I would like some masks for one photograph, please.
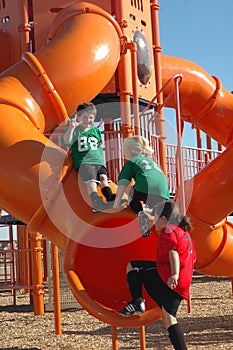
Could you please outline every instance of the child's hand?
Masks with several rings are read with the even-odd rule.
[[[77,127],[80,123],[78,122],[76,118],[68,118],[68,123],[69,127],[73,128]]]
[[[167,284],[169,288],[174,289],[177,287],[178,283],[178,278],[179,278],[178,274],[174,274],[170,276],[167,281]]]

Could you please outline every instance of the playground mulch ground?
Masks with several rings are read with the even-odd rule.
[[[54,312],[47,312],[42,316],[34,316],[33,308],[29,303],[29,296],[19,291],[17,293],[17,306],[13,305],[12,297],[9,292],[0,291],[0,332],[1,336],[0,345],[0,350],[9,349],[13,350],[20,349],[43,350],[51,349],[56,350],[64,349],[71,350],[112,350],[111,327],[99,321],[91,316],[84,310],[80,308],[67,310],[62,310],[62,336],[55,335]],[[195,274],[193,279],[192,290],[192,313],[187,313],[187,302],[182,303],[178,316],[180,323],[184,330],[187,343],[189,350],[211,350],[222,349],[226,350],[233,349],[233,308],[232,287],[231,280],[222,278],[214,278]],[[171,350],[172,348],[161,321],[159,321],[151,325],[146,326],[146,341],[147,349],[154,350]],[[140,349],[139,336],[139,329],[134,329],[118,328],[119,346],[119,350],[128,350]]]

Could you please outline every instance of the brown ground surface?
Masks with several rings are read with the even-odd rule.
[[[54,316],[53,312],[47,312],[42,316],[35,316],[32,308],[29,304],[29,297],[21,292],[17,292],[17,306],[12,306],[12,298],[9,293],[1,291],[0,296],[0,332],[1,336],[0,345],[0,349],[24,349],[39,350],[51,349],[56,350],[60,349],[75,350],[112,350],[111,327],[101,322],[87,314],[85,310],[79,309],[62,311],[62,336],[55,335]],[[200,349],[200,350],[233,349],[233,310],[232,287],[231,280],[208,277],[195,274],[192,286],[192,313],[187,313],[187,303],[183,303],[180,308],[178,316],[179,321],[184,330],[187,343],[189,350]],[[161,322],[161,320],[151,325],[146,326],[146,339],[147,349],[154,350],[167,350],[172,349],[169,340]],[[119,350],[134,349],[140,350],[138,329],[132,329],[118,328]]]

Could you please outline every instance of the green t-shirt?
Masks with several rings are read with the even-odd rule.
[[[135,182],[134,188],[136,191],[148,194],[153,194],[158,195],[166,199],[169,199],[169,194],[168,183],[166,178],[163,172],[159,166],[155,162],[148,158],[144,156],[135,156],[126,162],[121,171],[118,178],[118,185],[128,185],[133,178]]]
[[[74,163],[74,168],[76,169],[82,164],[96,164],[106,166],[103,158],[103,154],[101,134],[100,130],[96,127],[92,127],[85,131],[79,126],[77,126],[74,131],[72,137],[71,141],[69,143],[65,143],[62,135],[61,139],[61,143],[71,148],[71,153]]]

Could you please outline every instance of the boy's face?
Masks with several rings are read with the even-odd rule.
[[[95,117],[95,115],[93,114],[89,114],[89,113],[84,111],[84,112],[79,115],[77,115],[78,120],[82,125],[85,128],[90,127],[94,125]]]

